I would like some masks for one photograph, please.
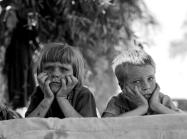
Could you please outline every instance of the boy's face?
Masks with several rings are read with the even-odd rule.
[[[149,99],[151,96],[156,86],[155,74],[155,70],[153,66],[149,65],[140,66],[134,65],[130,65],[126,68],[128,68],[127,80],[125,84],[124,83],[125,87],[127,85],[132,89],[134,89],[136,85],[137,86],[140,93],[147,99]]]
[[[63,64],[59,62],[46,62],[48,63],[44,63],[43,66],[43,72],[46,72],[48,76],[49,80],[50,78],[51,84],[50,82],[50,87],[53,92],[57,92],[61,87],[61,78],[65,78],[65,76],[72,75],[73,75],[73,69],[71,64]]]

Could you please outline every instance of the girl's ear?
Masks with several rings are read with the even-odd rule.
[[[37,77],[40,73],[40,71],[38,67],[37,70]]]

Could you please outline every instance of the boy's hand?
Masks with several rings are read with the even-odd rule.
[[[123,93],[126,98],[137,106],[138,107],[143,106],[147,107],[145,108],[148,109],[148,103],[146,99],[144,97],[139,91],[136,85],[134,90],[133,90],[129,87],[128,86],[124,89],[126,90],[123,90]]]
[[[39,85],[41,89],[44,94],[44,98],[54,98],[53,92],[51,90],[49,86],[50,82],[49,78],[48,77],[47,73],[42,72],[42,73],[39,74],[37,78],[38,80]]]
[[[56,97],[67,97],[67,96],[72,90],[78,82],[78,79],[72,75],[69,75],[65,76],[65,78],[61,78],[62,85],[58,92],[57,93]]]
[[[156,111],[161,103],[160,102],[159,98],[160,88],[158,84],[156,84],[156,86],[155,90],[154,90],[149,102],[149,104],[150,108],[154,111]]]

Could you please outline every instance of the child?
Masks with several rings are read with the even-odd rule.
[[[157,114],[167,114],[178,113],[179,111],[172,102],[172,101],[168,96],[161,93],[159,86],[156,82],[155,75],[155,64],[153,60],[150,55],[148,55],[145,51],[138,47],[132,46],[133,48],[130,49],[117,56],[113,62],[113,66],[115,74],[122,92],[116,96],[113,96],[110,100],[105,111],[104,110],[103,117],[128,116],[148,115]]]
[[[20,114],[13,110],[9,108],[5,105],[1,103],[0,104],[0,121],[4,120],[8,120],[13,119],[22,118]]]
[[[37,69],[38,74],[37,79],[38,79],[39,87],[37,87],[36,92],[32,95],[30,104],[27,111],[25,115],[27,117],[56,117],[60,118],[71,117],[96,117],[96,107],[95,100],[92,94],[89,89],[83,86],[84,66],[83,58],[82,57],[78,50],[66,44],[52,43],[45,46],[43,51],[39,59]]]

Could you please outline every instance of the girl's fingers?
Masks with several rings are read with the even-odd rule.
[[[70,77],[72,81],[72,84],[75,85],[78,83],[78,80],[75,76],[71,75]]]
[[[48,77],[47,74],[48,73],[40,73],[38,76],[38,80],[40,83],[44,83]]]
[[[62,87],[66,87],[66,79],[65,78],[61,78]]]
[[[65,77],[67,81],[66,85],[69,86],[71,86],[73,81],[72,80],[70,76],[65,76]]]
[[[45,84],[45,88],[46,86],[47,90],[50,90],[50,85],[49,87],[50,81],[49,79],[46,79]]]

